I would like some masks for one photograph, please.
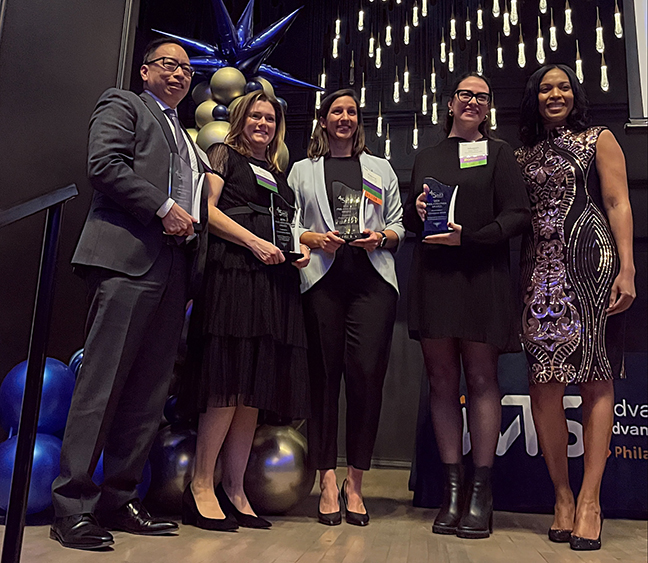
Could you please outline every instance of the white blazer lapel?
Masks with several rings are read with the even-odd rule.
[[[321,216],[327,229],[331,231],[335,231],[335,226],[329,202],[326,186],[324,164],[324,157],[319,157],[313,164],[312,170],[313,172],[313,177],[314,195],[317,201],[320,211]]]

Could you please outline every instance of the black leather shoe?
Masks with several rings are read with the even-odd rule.
[[[363,513],[359,513],[353,512],[348,509],[348,501],[346,492],[346,488],[347,480],[345,479],[342,486],[342,500],[344,504],[346,522],[353,525],[364,526],[368,525],[369,521],[369,516],[368,512]]]
[[[457,526],[456,536],[471,539],[488,538],[492,530],[493,504],[491,485],[491,467],[475,467],[472,485],[465,505],[462,516]]]
[[[443,500],[439,511],[435,519],[432,530],[435,534],[455,534],[457,530],[457,526],[461,517],[464,504],[464,469],[462,464],[443,464],[444,475],[445,479],[443,496]]]
[[[100,526],[95,518],[92,514],[88,513],[55,518],[50,530],[50,538],[56,540],[63,546],[69,548],[88,550],[96,550],[108,547],[114,543],[112,535],[106,530]]]
[[[184,491],[182,502],[182,523],[186,525],[193,525],[202,529],[216,531],[236,531],[239,527],[235,519],[231,516],[227,515],[222,519],[205,518],[198,510],[190,483]]]
[[[244,527],[258,529],[267,529],[271,527],[272,523],[265,519],[260,517],[243,513],[236,508],[227,495],[221,483],[216,488],[215,493],[223,511],[229,516],[233,516],[240,527]]]
[[[319,509],[319,499],[318,502],[318,521],[324,525],[333,526],[340,525],[342,521],[341,508],[342,502],[340,493],[338,490],[338,511],[331,513],[322,513]],[[320,499],[321,501],[321,494]]]
[[[601,538],[603,522],[604,520],[603,514],[601,511],[600,518],[600,528],[599,535],[597,539],[589,539],[573,535],[570,536],[569,540],[570,546],[572,550],[581,551],[592,551],[601,549]]]
[[[121,508],[115,511],[103,513],[99,515],[100,522],[108,529],[127,532],[132,534],[141,535],[162,535],[172,533],[178,531],[178,526],[175,522],[153,517],[142,504],[140,500],[136,498],[128,502]]]
[[[568,543],[570,540],[572,530],[558,529],[551,529],[551,527],[548,531],[548,539],[555,543]]]

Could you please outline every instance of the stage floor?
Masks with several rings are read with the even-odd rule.
[[[179,535],[174,537],[142,537],[116,532],[114,550],[97,553],[66,549],[48,538],[48,526],[31,526],[26,528],[22,559],[24,563],[260,563],[465,563],[563,563],[602,562],[645,563],[648,558],[648,526],[646,521],[606,520],[603,531],[603,548],[600,552],[580,553],[571,551],[568,545],[550,543],[545,535],[552,516],[497,512],[494,519],[495,533],[487,540],[462,540],[453,536],[439,536],[431,533],[431,524],[436,511],[411,507],[411,494],[407,489],[408,471],[374,469],[365,476],[365,495],[372,519],[369,527],[361,528],[345,524],[334,527],[323,526],[315,520],[317,501],[316,491],[288,516],[270,518],[274,524],[271,530],[240,529],[237,533],[210,532],[182,525]],[[0,527],[0,539],[4,534],[4,527]],[[344,472],[339,472],[341,484]]]

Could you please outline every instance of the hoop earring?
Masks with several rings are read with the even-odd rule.
[[[451,116],[451,118],[454,114],[452,109],[449,109],[449,113],[448,111],[449,116]]]
[[[489,117],[487,113],[487,116],[486,114],[483,120],[484,122],[488,121]]]

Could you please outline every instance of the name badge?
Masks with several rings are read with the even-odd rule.
[[[261,186],[275,193],[278,193],[277,183],[272,173],[262,168],[251,163],[249,163],[256,177],[257,183]]]
[[[481,140],[483,141],[465,142],[459,142],[459,154],[460,168],[468,168],[478,166],[482,166],[487,164],[488,148],[488,140]]]
[[[363,191],[365,196],[370,200],[379,205],[382,205],[383,199],[383,189],[381,176],[373,172],[364,166],[362,169],[363,183]]]

